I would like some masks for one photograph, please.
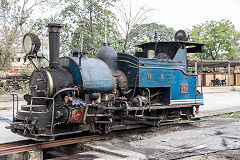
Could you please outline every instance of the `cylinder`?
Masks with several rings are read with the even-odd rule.
[[[52,67],[57,66],[58,64],[59,59],[59,55],[60,41],[59,43],[60,35],[60,31],[61,25],[59,24],[53,23],[49,23],[47,27],[48,27],[49,37],[49,66]]]

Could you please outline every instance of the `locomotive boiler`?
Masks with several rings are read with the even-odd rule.
[[[188,73],[187,70],[187,53],[203,52],[203,44],[188,42],[187,33],[181,30],[176,33],[175,37],[175,41],[163,42],[154,42],[146,43],[136,46],[139,48],[134,56],[126,53],[116,53],[114,49],[106,44],[97,51],[96,58],[88,58],[87,54],[75,51],[72,57],[63,57],[59,58],[59,49],[60,25],[52,23],[48,25],[49,39],[49,67],[44,68],[35,65],[33,59],[37,59],[41,58],[37,53],[40,47],[40,41],[35,34],[29,33],[24,36],[23,43],[23,47],[27,58],[34,64],[35,69],[31,76],[30,83],[30,93],[23,96],[28,105],[23,105],[14,116],[11,126],[12,131],[27,137],[39,140],[54,140],[57,136],[82,132],[86,131],[94,133],[107,133],[116,130],[129,129],[148,125],[157,126],[160,124],[182,118],[189,119],[195,116],[195,112],[203,102],[203,95],[197,91],[197,75]]]

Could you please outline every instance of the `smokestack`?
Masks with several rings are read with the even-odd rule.
[[[49,37],[49,55],[50,61],[49,63],[50,67],[53,67],[58,65],[59,55],[60,41],[59,43],[60,33],[61,25],[59,24],[53,23],[49,23],[47,27],[48,27]]]

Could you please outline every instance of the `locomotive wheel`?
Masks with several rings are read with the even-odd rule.
[[[184,120],[189,120],[193,118],[194,117],[193,112],[193,108],[184,108],[181,112],[181,118],[186,119]]]
[[[186,114],[186,119],[189,120],[193,118],[193,115],[191,114]]]
[[[186,111],[186,119],[189,120],[193,118],[193,108],[188,108]]]

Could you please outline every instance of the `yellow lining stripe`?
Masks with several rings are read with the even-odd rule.
[[[51,74],[47,71],[46,71],[49,81],[49,86],[50,90],[49,93],[49,97],[51,97],[53,92],[53,80]]]

